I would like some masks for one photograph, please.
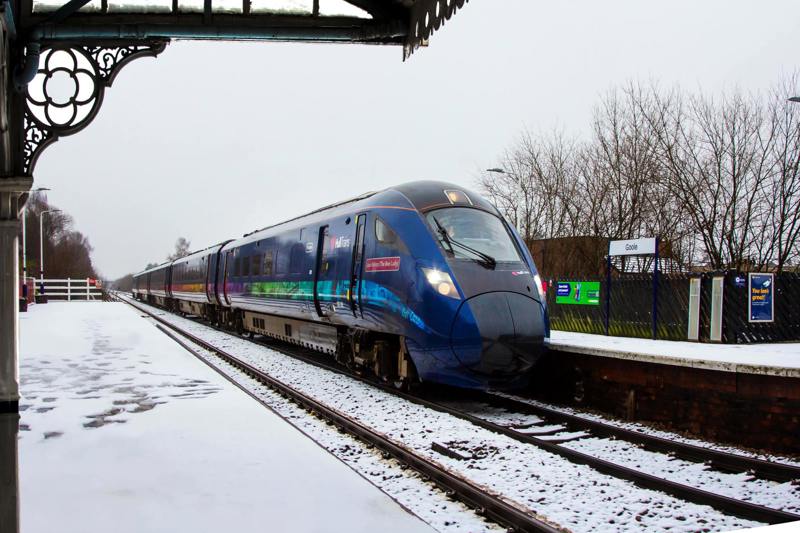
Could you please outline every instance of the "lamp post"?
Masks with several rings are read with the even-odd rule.
[[[800,103],[800,96],[796,96],[794,97],[790,97],[788,100],[788,101],[796,103]]]
[[[22,237],[23,281],[23,296],[27,296],[27,268],[26,223],[26,216],[27,202],[23,207],[22,214]],[[44,187],[31,189],[30,193],[47,191],[51,189]]]
[[[40,285],[40,292],[43,293],[44,286],[43,279],[44,270],[43,251],[43,219],[45,214],[53,212],[60,212],[60,209],[52,209],[50,210],[46,210],[39,213],[40,231],[40,259],[39,263]]]

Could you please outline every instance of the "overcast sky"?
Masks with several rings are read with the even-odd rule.
[[[736,87],[746,90],[763,90],[800,66],[800,1],[675,0],[658,2],[639,0],[472,0],[405,64],[399,47],[314,44],[174,42],[158,59],[142,58],[125,67],[106,94],[102,110],[86,130],[46,148],[34,172],[36,185],[51,187],[49,201],[73,215],[77,229],[90,237],[95,265],[104,276],[112,279],[141,269],[149,262],[163,261],[180,235],[189,238],[196,249],[363,192],[417,179],[441,179],[472,187],[481,169],[494,166],[503,150],[526,128],[535,132],[559,128],[572,135],[587,135],[593,106],[599,95],[615,85],[637,79],[713,92]]]

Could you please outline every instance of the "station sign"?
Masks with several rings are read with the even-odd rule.
[[[609,256],[638,255],[654,255],[656,252],[656,238],[642,238],[640,239],[609,241]]]
[[[748,318],[750,323],[761,322],[774,322],[774,274],[768,273],[748,273]]]
[[[600,305],[600,282],[590,282],[586,281],[574,282],[564,282],[558,281],[556,287],[556,303],[568,305]]]

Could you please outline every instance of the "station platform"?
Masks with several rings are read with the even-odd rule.
[[[742,344],[716,344],[659,340],[619,337],[552,330],[551,335],[550,346],[553,350],[644,362],[731,372],[800,378],[800,343]]]
[[[576,404],[596,409],[627,420],[663,424],[671,429],[727,443],[781,453],[800,454],[800,361],[800,343],[750,344],[744,345],[709,344],[603,336],[553,330],[551,334],[550,349],[538,369],[540,375],[533,387],[546,399]]]
[[[20,319],[20,373],[22,394],[18,441],[20,531],[25,532],[217,532],[221,531],[366,532],[429,532],[431,528],[291,425],[244,393],[159,331],[132,308],[122,303],[74,302],[32,306]],[[4,487],[2,498],[14,498]]]

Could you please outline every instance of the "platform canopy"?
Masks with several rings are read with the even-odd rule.
[[[403,45],[404,59],[423,44],[468,0],[16,0],[8,3],[14,13],[18,32],[31,40],[44,43],[94,40],[169,39],[251,40],[338,42],[393,45]]]

